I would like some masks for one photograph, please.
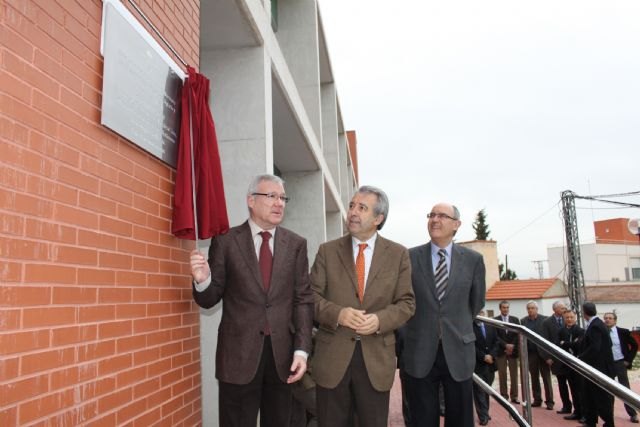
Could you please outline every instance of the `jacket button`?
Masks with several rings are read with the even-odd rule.
[[[266,308],[270,308],[271,306],[271,305],[267,303],[265,306]]]

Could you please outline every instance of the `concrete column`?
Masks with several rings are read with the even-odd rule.
[[[256,174],[273,172],[272,104],[271,97],[271,65],[264,48],[260,46],[237,49],[229,49],[206,51],[201,52],[201,72],[211,80],[210,105],[216,128],[221,160],[228,214],[231,226],[241,224],[248,216],[246,204],[246,193],[251,178]],[[217,345],[217,332],[221,318],[222,306],[220,304],[211,310],[201,310],[200,324],[203,415],[202,420],[205,427],[218,427],[218,384],[215,378],[215,353]],[[207,253],[208,246],[202,249]]]
[[[294,80],[315,134],[320,144],[322,140],[320,81],[320,72],[317,5],[315,0],[278,0],[278,30],[276,34],[277,39]]]
[[[286,209],[285,219],[283,225],[299,234],[307,239],[309,260],[310,265],[312,264],[320,244],[326,240],[326,234],[324,192],[324,186],[322,174],[319,170],[310,172],[292,172],[283,174],[286,192],[292,199]]]
[[[337,106],[336,91],[334,83],[326,83],[321,86],[322,114],[322,142],[323,154],[336,187],[340,189],[340,183],[338,143],[338,127]]]
[[[343,225],[344,221],[340,212],[326,212],[327,234],[327,240],[333,240],[340,237],[344,234],[343,231]]]

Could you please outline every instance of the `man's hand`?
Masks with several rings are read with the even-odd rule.
[[[489,354],[486,354],[484,357],[484,362],[488,364],[493,364],[494,362],[493,356]]]
[[[291,375],[287,379],[287,383],[290,384],[295,382],[301,379],[307,368],[307,362],[305,358],[299,355],[294,355],[292,364],[290,368]]]
[[[191,252],[190,257],[190,262],[191,272],[192,276],[196,283],[200,283],[204,281],[209,277],[210,273],[210,269],[208,263],[205,258],[203,254],[196,249]]]
[[[356,329],[356,333],[360,335],[369,335],[373,334],[379,330],[379,320],[377,314],[369,314],[365,316],[365,321]]]
[[[345,307],[340,311],[338,319],[338,324],[344,327],[347,327],[356,330],[363,324],[367,321],[367,317],[364,310],[357,310],[353,308],[349,307]]]
[[[548,366],[552,366],[553,364],[553,360],[551,359],[546,359],[546,362]]]
[[[513,354],[514,350],[514,344],[506,344],[505,349],[505,353],[507,356],[511,356]]]

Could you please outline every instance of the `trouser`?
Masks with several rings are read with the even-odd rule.
[[[534,403],[542,402],[542,398],[540,382],[540,375],[542,377],[545,393],[545,402],[547,406],[553,406],[554,404],[553,390],[552,386],[550,368],[546,363],[539,355],[536,351],[532,352],[529,352],[528,356],[529,362],[529,374],[530,372],[533,399]]]
[[[518,385],[519,381],[518,374],[518,359],[510,356],[503,355],[496,358],[496,363],[498,370],[500,394],[506,399],[517,400],[518,398]],[[508,376],[510,381],[509,392],[507,392],[507,369],[508,371]]]
[[[624,363],[624,359],[622,359],[614,362],[615,376],[620,384],[628,388],[630,388],[628,377],[627,368]],[[637,413],[636,410],[632,407],[626,404],[624,406],[627,413],[630,417],[638,414]]]

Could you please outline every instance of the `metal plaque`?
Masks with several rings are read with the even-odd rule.
[[[116,7],[112,2],[105,1],[103,13],[103,48],[104,63],[101,123],[175,168],[177,161],[177,149],[180,121],[180,101],[183,79],[174,63],[170,65],[166,54],[149,36],[145,37],[126,16],[127,11]]]

